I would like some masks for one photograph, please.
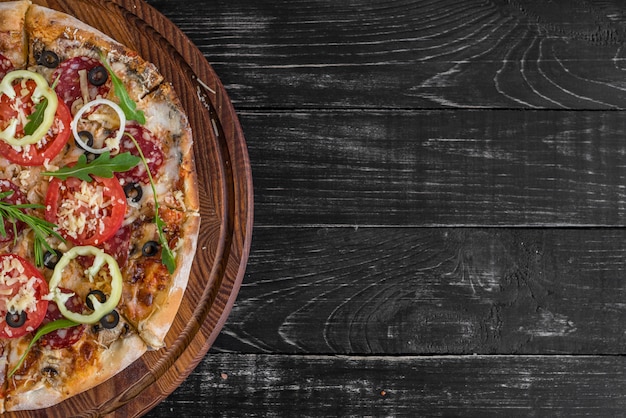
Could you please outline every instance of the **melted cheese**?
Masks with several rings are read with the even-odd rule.
[[[37,278],[26,274],[22,264],[16,257],[5,257],[0,268],[0,286],[7,288],[15,287],[19,285],[19,291],[5,300],[6,310],[12,313],[27,311],[34,311],[37,303],[35,285]],[[4,296],[10,296],[12,292]]]

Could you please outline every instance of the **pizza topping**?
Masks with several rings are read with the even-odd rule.
[[[3,219],[0,223],[0,243],[10,242],[10,241],[14,240],[17,235],[24,227],[24,223],[11,218],[3,218],[0,211],[0,219]],[[11,205],[18,205],[26,203],[26,198],[19,188],[15,184],[8,180],[0,180],[0,192],[11,192],[3,198],[1,200]]]
[[[11,222],[22,222],[32,229],[35,235],[33,252],[37,266],[43,265],[43,253],[46,249],[52,252],[52,249],[45,239],[52,236],[64,242],[64,238],[55,231],[56,226],[55,224],[24,212],[24,209],[43,209],[42,205],[23,203],[25,204],[12,204],[2,201],[6,198],[15,193],[11,190],[4,192],[0,192],[0,224],[4,224],[7,219]]]
[[[62,255],[61,251],[55,250],[49,250],[44,253],[43,258],[43,265],[47,268],[53,270],[58,262],[58,261]]]
[[[92,246],[78,246],[72,248],[62,256],[54,271],[49,283],[50,289],[50,293],[57,304],[64,317],[78,323],[93,324],[99,322],[101,318],[113,311],[119,302],[122,292],[123,280],[121,272],[117,263],[113,257],[107,254],[102,250]],[[87,314],[71,312],[65,305],[63,294],[58,287],[63,277],[63,272],[70,262],[78,256],[93,256],[94,260],[93,265],[86,270],[87,280],[92,280],[101,269],[106,264],[108,268],[108,276],[110,279],[110,293],[105,302],[101,302],[93,293],[88,296],[94,311]]]
[[[157,228],[160,243],[162,247],[161,256],[161,260],[171,275],[176,270],[176,261],[173,253],[170,247],[164,232],[165,223],[159,214],[159,210],[160,206],[158,201],[158,197],[155,184],[149,168],[149,164],[136,138],[131,135],[125,135],[131,139],[137,150],[144,166],[152,189],[154,201],[155,211],[154,221]]]
[[[104,56],[102,56],[101,61],[106,68],[109,74],[114,87],[115,94],[120,102],[120,107],[122,108],[127,119],[136,121],[143,125],[146,121],[145,116],[142,110],[136,110],[136,104],[130,97],[122,81],[114,72]]]
[[[23,166],[36,166],[48,163],[59,154],[69,139],[71,116],[70,111],[64,103],[55,99],[57,103],[52,125],[38,142],[33,144],[15,145],[0,139],[0,154],[10,161]],[[7,126],[6,130],[11,128],[10,124],[18,121],[15,127],[15,136],[19,137],[24,134],[34,137],[46,121],[46,113],[54,110],[47,98],[42,98],[36,105],[32,99],[32,93],[36,88],[36,84],[29,79],[20,90],[20,95],[12,99],[5,95],[0,96],[0,127]]]
[[[44,278],[39,271],[26,260],[13,254],[0,255],[0,293],[2,297],[0,301],[0,338],[14,338],[22,336],[29,332],[34,331],[42,322],[49,302],[43,298],[48,292],[48,286]]]
[[[60,179],[65,180],[71,177],[77,178],[87,182],[91,182],[94,176],[105,178],[113,178],[114,174],[130,170],[137,165],[140,159],[127,152],[110,158],[110,152],[106,152],[89,161],[85,154],[80,155],[78,161],[73,165],[54,171],[41,173],[42,175],[55,177]]]
[[[124,134],[124,129],[126,125],[126,117],[120,106],[110,100],[104,99],[98,99],[89,102],[80,108],[74,117],[71,123],[71,127],[75,140],[81,148],[94,154],[101,154],[108,151],[119,149],[120,140]],[[101,105],[107,106],[115,111],[119,119],[117,124],[119,127],[116,134],[113,138],[107,138],[105,142],[106,146],[99,148],[95,148],[84,142],[78,130],[78,125],[83,114],[95,107]],[[95,120],[99,119],[98,115],[93,113],[86,117],[88,119]],[[91,134],[91,138],[93,138],[93,134]]]
[[[132,122],[126,126],[125,134],[120,145],[120,150],[129,152],[134,155],[145,160],[145,164],[138,164],[135,168],[117,176],[124,185],[130,182],[147,184],[150,182],[150,178],[156,176],[163,165],[165,161],[164,153],[159,145],[159,141],[154,134],[144,127],[136,123]]]
[[[124,185],[123,189],[127,198],[133,203],[137,203],[142,200],[143,194],[143,189],[137,182],[131,182]]]
[[[50,349],[58,349],[68,347],[77,342],[81,337],[86,329],[85,325],[81,324],[71,327],[58,329],[51,332],[42,337],[41,341],[41,345]],[[84,304],[77,295],[72,295],[71,290],[60,288],[61,292],[68,295],[65,305],[71,312],[82,312],[84,308]],[[42,324],[46,324],[64,318],[55,301],[50,301],[45,317]]]
[[[156,255],[158,253],[159,249],[159,244],[155,241],[148,241],[143,245],[142,250],[142,254],[147,257],[151,257]]]
[[[111,329],[115,328],[118,324],[120,319],[119,313],[114,310],[102,317],[99,322],[103,329]]]
[[[41,75],[27,70],[16,70],[7,74],[0,83],[1,102],[8,104],[14,110],[15,114],[3,120],[8,123],[0,133],[0,139],[13,146],[21,147],[38,143],[50,129],[54,123],[58,100],[56,94]],[[32,102],[36,108],[39,103],[47,103],[39,106],[44,108],[40,117],[30,133],[26,132],[27,120],[29,116],[26,113],[28,102]],[[31,84],[26,81],[34,81],[34,89]],[[18,127],[22,127],[20,132]]]
[[[55,52],[48,50],[43,50],[37,60],[38,64],[51,69],[55,68],[59,66],[60,60],[58,56]]]
[[[55,177],[49,184],[45,202],[45,216],[48,222],[58,224],[58,232],[64,237],[78,245],[99,245],[114,235],[123,223],[127,205],[123,190],[116,178],[95,177],[89,182],[70,177],[63,181]]]
[[[108,72],[104,66],[100,65],[91,69],[88,74],[88,80],[92,85],[97,86],[103,85],[108,79]]]
[[[105,97],[110,89],[110,83],[103,83],[97,86],[88,82],[87,74],[93,69],[101,65],[97,59],[84,56],[79,56],[67,60],[59,64],[55,71],[52,73],[51,80],[59,79],[58,83],[56,87],[56,91],[60,98],[73,110],[79,104],[83,104],[100,97]],[[82,83],[80,77],[84,77]]]
[[[38,341],[45,335],[54,331],[64,328],[66,328],[78,325],[77,323],[72,321],[68,319],[62,318],[64,319],[59,319],[44,325],[39,328],[14,368],[8,373],[7,377],[11,378],[15,373],[22,365],[33,345]]]

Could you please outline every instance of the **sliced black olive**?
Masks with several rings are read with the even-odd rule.
[[[142,199],[143,193],[143,189],[138,183],[132,182],[127,184],[123,187],[126,197],[134,203],[138,203]]]
[[[100,319],[100,324],[103,328],[107,329],[111,329],[116,327],[119,322],[119,314],[114,310],[109,313]]]
[[[94,143],[94,138],[92,133],[88,131],[84,130],[79,132],[78,133],[78,134],[83,143],[89,147],[93,147]],[[81,144],[77,141],[75,141],[77,146],[82,149],[84,149]]]
[[[155,241],[148,241],[143,245],[142,250],[142,254],[147,257],[151,257],[154,256],[158,253],[160,245]]]
[[[59,374],[58,370],[51,366],[47,366],[43,368],[42,367],[41,374],[49,378],[53,378],[59,375]]]
[[[104,303],[106,300],[106,296],[102,291],[98,290],[91,290],[88,294],[86,298],[86,305],[87,305],[89,309],[94,310],[94,306],[92,301],[91,300],[90,295],[94,295],[96,298],[100,303]]]
[[[97,86],[101,86],[107,81],[108,77],[108,72],[104,66],[97,66],[93,68],[88,72],[88,80],[92,85]]]
[[[38,61],[37,59],[38,64],[42,65],[48,68],[57,68],[60,62],[58,55],[54,52],[53,51],[45,50],[40,55]]]
[[[15,328],[21,327],[25,323],[27,319],[27,315],[25,311],[21,311],[20,313],[15,313],[7,312],[6,317],[6,322],[10,327]]]
[[[44,254],[43,259],[43,263],[45,267],[52,270],[55,268],[62,255],[62,253],[57,250],[52,250],[54,251],[46,251]]]
[[[91,162],[97,158],[98,156],[99,155],[86,151],[85,150],[84,154],[86,158],[87,162]]]

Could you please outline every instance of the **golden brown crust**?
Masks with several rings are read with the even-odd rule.
[[[171,283],[163,302],[153,311],[149,317],[140,321],[138,325],[138,331],[141,336],[151,348],[158,348],[163,346],[165,337],[172,324],[177,313],[186,287],[188,282],[190,271],[196,251],[200,222],[200,216],[196,213],[188,213],[181,229],[181,237],[179,241],[180,245],[176,250],[176,255],[177,267],[172,276]]]
[[[27,10],[30,5],[30,1],[29,0],[19,1],[0,3],[0,52],[10,60],[17,69],[25,66],[27,54],[27,47],[24,29],[25,15]]]
[[[135,334],[131,334],[115,340],[108,348],[101,347],[94,359],[80,366],[81,370],[64,379],[56,385],[44,379],[40,379],[34,384],[14,387],[5,400],[5,407],[7,411],[16,411],[46,408],[92,388],[109,379],[127,367],[145,353],[146,346],[142,339]],[[36,363],[39,367],[49,361],[48,357],[53,358],[58,354],[52,353],[43,353]],[[14,351],[10,362],[14,363],[25,347],[23,343],[21,349]],[[32,375],[40,371],[33,366],[29,371]],[[35,377],[25,375],[22,377]]]

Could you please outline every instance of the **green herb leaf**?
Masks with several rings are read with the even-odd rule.
[[[46,109],[48,104],[48,99],[44,98],[35,105],[35,110],[27,117],[28,121],[24,128],[24,133],[27,135],[32,135],[42,123],[44,119],[44,113]]]
[[[64,180],[70,177],[75,177],[90,183],[94,179],[90,176],[96,176],[106,178],[112,178],[115,172],[124,172],[129,170],[136,166],[142,159],[133,155],[128,152],[119,154],[112,158],[110,156],[110,152],[106,151],[92,161],[88,163],[85,154],[82,154],[74,165],[70,167],[65,167],[53,172],[43,172],[42,175],[51,176]]]
[[[155,222],[159,236],[159,241],[162,247],[161,254],[161,259],[163,263],[167,268],[169,273],[172,274],[176,268],[176,263],[174,255],[170,247],[164,232],[165,223],[159,215],[159,210],[160,206],[158,202],[158,197],[155,184],[146,159],[138,143],[134,137],[128,133],[123,134],[128,136],[133,142],[140,156],[148,175],[154,198],[155,212]]]
[[[16,222],[22,222],[32,229],[35,235],[34,244],[34,253],[36,265],[39,267],[43,266],[43,257],[44,249],[54,251],[45,239],[49,236],[53,236],[63,242],[66,242],[64,238],[55,231],[57,225],[32,215],[23,212],[24,209],[44,209],[44,205],[32,204],[12,204],[1,200],[9,196],[14,192],[8,191],[0,193],[0,223],[4,224],[5,219],[13,223],[15,232]],[[3,226],[3,232],[2,236],[7,236]]]
[[[120,101],[119,106],[123,111],[127,119],[136,121],[143,125],[146,122],[144,112],[136,109],[136,104],[130,97],[122,81],[113,71],[105,57],[101,53],[101,61],[107,70],[111,79],[114,89],[115,94]]]
[[[50,333],[59,329],[72,327],[80,324],[77,323],[68,319],[63,318],[48,323],[39,328],[33,338],[30,342],[25,351],[16,365],[8,374],[8,378],[12,377],[15,372],[20,368],[24,361],[27,355],[35,343],[45,335]]]

